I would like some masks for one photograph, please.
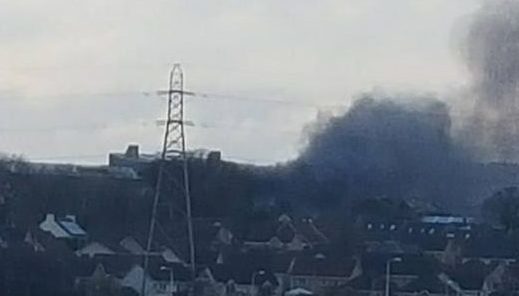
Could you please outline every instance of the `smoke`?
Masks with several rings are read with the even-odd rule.
[[[519,161],[519,104],[518,100],[519,88],[519,2],[511,0],[493,0],[488,2],[473,16],[463,43],[462,52],[468,68],[472,77],[472,95],[475,101],[473,114],[466,124],[462,140],[487,160],[514,162]]]
[[[405,198],[416,198],[440,201],[447,201],[457,191],[452,189],[463,175],[458,173],[464,170],[467,162],[461,149],[451,139],[451,121],[447,105],[433,98],[421,97],[383,97],[375,95],[365,95],[356,101],[345,115],[330,118],[328,121],[315,126],[307,136],[307,143],[298,160],[299,168],[308,166],[314,175],[315,186],[326,191],[326,199],[340,200],[347,196],[351,198],[374,197]]]
[[[505,162],[519,162],[519,1],[503,0],[492,0],[483,5],[473,16],[462,39],[462,55],[471,75],[470,98],[465,103],[471,107],[469,112],[457,114],[454,129],[449,106],[436,98],[407,95],[386,96],[375,94],[365,95],[356,101],[346,113],[320,120],[309,128],[306,137],[306,143],[298,159],[290,164],[291,172],[286,179],[286,197],[305,199],[314,205],[335,207],[338,203],[347,206],[351,200],[369,197],[381,197],[405,199],[419,199],[444,205],[449,209],[468,211],[468,205],[477,203],[499,189],[517,183],[519,179],[519,166],[490,163],[494,161]]]
[[[446,160],[451,153],[450,128],[451,124],[447,106],[439,101],[427,98],[407,99],[415,103],[396,103],[403,98],[393,98],[377,97],[373,95],[366,95],[354,103],[350,110],[342,116],[333,117],[319,129],[309,134],[308,144],[301,156],[306,162],[316,166],[324,166],[337,171],[344,169],[357,171],[374,170],[389,172],[397,170],[402,166],[413,170],[417,164],[422,164],[434,159],[434,162]]]

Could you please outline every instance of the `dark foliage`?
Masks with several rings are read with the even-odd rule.
[[[503,227],[505,230],[510,231],[519,229],[519,188],[515,187],[507,187],[493,194],[492,196],[485,200],[482,206],[482,216],[492,225]]]

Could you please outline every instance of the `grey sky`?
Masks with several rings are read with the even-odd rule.
[[[140,93],[165,88],[168,69],[174,61],[183,63],[188,89],[220,95],[209,99],[196,98],[188,103],[188,117],[198,126],[188,129],[189,147],[222,149],[224,157],[260,163],[279,161],[295,156],[301,144],[301,129],[316,117],[318,110],[337,112],[342,109],[329,106],[348,105],[353,95],[376,88],[392,91],[446,92],[463,87],[467,80],[465,70],[453,49],[453,31],[464,18],[480,6],[480,0],[310,0],[214,1],[58,0],[0,0],[0,151],[25,155],[28,159],[67,162],[103,162],[108,151],[122,151],[128,143],[139,143],[146,152],[158,150],[162,130],[154,124],[163,114],[164,100]],[[258,100],[288,101],[293,103],[263,102]]]

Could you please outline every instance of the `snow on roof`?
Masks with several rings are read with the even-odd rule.
[[[69,238],[72,236],[56,222],[55,217],[53,214],[47,214],[46,219],[42,222],[41,222],[39,226],[41,230],[48,232],[50,232],[54,237],[59,238]]]
[[[313,293],[312,292],[302,288],[297,288],[290,290],[285,293],[285,295],[289,296],[306,295],[313,295]]]
[[[426,216],[422,217],[421,221],[425,223],[444,224],[460,224],[465,223],[467,219],[463,217],[451,216]]]
[[[58,223],[69,233],[73,236],[85,236],[87,235],[86,231],[81,228],[76,222],[64,220],[59,220]]]
[[[41,230],[49,232],[56,238],[72,238],[83,237],[87,235],[86,231],[80,226],[77,223],[74,216],[70,215],[64,218],[56,218],[54,214],[47,214],[45,220],[41,222],[39,226]]]

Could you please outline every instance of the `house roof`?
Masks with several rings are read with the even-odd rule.
[[[324,233],[320,230],[318,225],[310,218],[293,219],[284,213],[277,220],[269,218],[262,219],[254,222],[250,225],[248,233],[242,238],[246,241],[251,242],[267,242],[275,237],[283,243],[288,243],[294,240],[296,236],[305,242],[313,245],[327,243],[328,239]]]
[[[319,222],[311,218],[303,218],[295,221],[295,226],[298,232],[310,243],[314,245],[317,244],[321,244],[328,243],[329,239],[321,229],[324,227],[318,223]]]
[[[313,252],[307,251],[295,257],[295,260],[290,274],[293,275],[318,276],[341,277],[346,277],[350,276],[354,267],[356,262],[353,258],[336,254],[329,252]]]
[[[432,274],[427,276],[422,276],[412,281],[406,285],[398,289],[400,291],[411,293],[427,291],[429,293],[439,294],[445,292],[445,284],[440,281],[436,275]]]
[[[463,256],[470,258],[516,258],[519,254],[516,244],[505,234],[496,232],[492,233],[487,233],[483,235],[475,235],[466,240],[463,246]]]
[[[138,255],[144,254],[146,251],[143,246],[144,245],[140,243],[138,239],[137,239],[133,236],[128,236],[124,238],[119,242],[120,246],[128,252]]]
[[[124,278],[133,267],[138,266],[142,266],[143,260],[142,256],[134,256],[130,254],[126,255],[100,255],[93,257],[81,257],[76,260],[75,263],[76,276],[83,277],[90,277],[99,265],[101,265],[107,274],[114,276],[120,279]],[[173,270],[174,280],[187,281],[191,277],[189,269],[183,263],[173,263],[167,262],[159,256],[151,256],[149,260],[148,272],[151,278],[155,280],[168,281],[170,278],[171,268]]]
[[[383,276],[378,275],[376,276],[364,273],[360,276],[355,278],[348,282],[345,286],[350,287],[356,290],[365,290],[363,291],[372,290],[379,291],[384,289],[385,279],[385,277]]]
[[[83,277],[88,277],[92,276],[94,272],[99,265],[102,265],[106,273],[114,276],[121,279],[130,271],[133,266],[141,263],[142,259],[141,257],[132,256],[126,255],[100,255],[93,257],[81,257],[76,260],[74,265],[77,267],[73,269],[76,271],[76,276]]]
[[[68,215],[64,217],[57,217],[53,214],[47,214],[45,218],[39,225],[40,229],[51,233],[57,238],[84,238],[87,234],[85,230],[77,223],[74,215]]]
[[[434,258],[419,254],[418,255],[412,254],[404,254],[398,257],[402,260],[399,262],[391,262],[391,272],[393,275],[410,276],[418,276],[426,274],[436,274],[440,269],[440,263]],[[365,254],[362,258],[362,266],[365,273],[376,275],[384,275],[387,261],[393,257],[382,254]]]
[[[130,252],[121,246],[117,244],[113,244],[95,241],[92,241],[87,244],[75,252],[77,256],[88,255],[96,256],[99,255],[122,254],[128,254],[129,256]]]
[[[444,224],[466,224],[472,221],[473,219],[465,217],[449,215],[426,215],[421,218],[421,221],[425,223]]]
[[[476,225],[446,223],[442,223],[415,221],[389,221],[373,219],[366,221],[361,221],[361,228],[366,241],[399,241],[406,245],[414,245],[425,251],[443,251],[449,239],[455,238],[460,239],[468,239],[474,235]]]
[[[253,280],[255,285],[261,285],[266,282],[269,282],[275,286],[279,285],[276,276],[269,270],[260,268],[256,269],[252,266],[242,265],[238,266],[230,264],[217,264],[210,268],[213,276],[216,281],[226,283],[231,280],[238,284],[247,285],[251,285]]]
[[[367,243],[365,251],[369,253],[390,254],[396,255],[405,254],[419,254],[419,248],[414,245],[407,245],[397,241],[383,241],[381,242],[373,242]]]
[[[232,279],[235,282],[239,284],[250,284],[254,275],[255,278],[255,282],[259,284],[269,281],[276,286],[278,283],[273,274],[276,266],[276,259],[267,252],[249,251],[244,252],[236,251],[226,255],[222,263],[217,264],[213,264],[210,268],[214,278],[218,281],[222,282],[226,282]]]
[[[151,278],[155,280],[162,281],[169,281],[172,272],[175,281],[185,282],[191,280],[191,274],[189,268],[185,264],[181,263],[169,263],[164,261],[157,257],[151,258],[148,271]]]
[[[209,266],[215,278],[220,281],[225,281],[231,279],[238,283],[250,283],[252,274],[261,270],[265,271],[266,275],[261,277],[258,274],[258,280],[269,280],[272,284],[277,285],[277,281],[272,278],[273,274],[278,273],[287,273],[295,255],[295,252],[274,252],[266,250],[257,250],[235,248],[219,254],[221,260],[215,261]]]
[[[361,221],[361,228],[366,241],[377,241],[396,240],[402,228],[405,224],[397,221],[375,220],[371,219],[366,222]]]
[[[36,251],[43,251],[48,254],[52,254],[59,255],[59,257],[67,260],[73,257],[75,257],[73,252],[65,242],[55,238],[49,233],[42,230],[38,228],[29,228],[23,238],[23,243],[30,245],[31,248]],[[14,241],[11,241],[10,244],[11,246]],[[42,249],[39,248],[42,247]]]
[[[67,217],[55,219],[57,220],[55,221],[72,236],[86,236],[87,234],[85,230],[75,221],[75,217],[73,216],[65,216]]]
[[[234,243],[233,233],[225,231],[223,234],[221,230],[226,229],[224,219],[212,218],[196,218],[193,222],[196,259],[197,263],[203,265],[213,264],[218,256],[218,252],[221,246],[227,247]],[[187,231],[187,225],[182,221],[177,223],[170,223],[169,228],[163,225],[161,226],[160,231],[155,232],[152,249],[155,252],[161,252],[168,249],[174,252],[178,259],[185,262],[189,262],[189,241]],[[133,234],[131,236],[143,249],[148,236],[145,232],[137,235]]]
[[[285,292],[285,295],[288,296],[292,296],[309,295],[313,295],[314,293],[305,289],[301,288],[295,288]]]
[[[467,290],[480,290],[483,286],[484,281],[487,275],[489,274],[496,268],[497,264],[493,263],[487,264],[479,260],[469,260],[454,269],[447,271],[448,276],[459,285],[462,289]]]

